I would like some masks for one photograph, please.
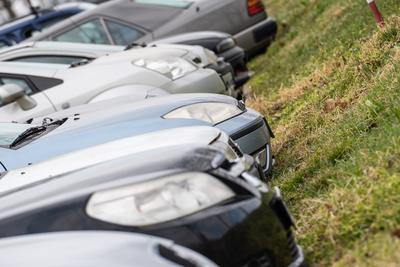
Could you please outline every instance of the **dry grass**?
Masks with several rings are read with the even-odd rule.
[[[258,73],[251,83],[254,94],[247,104],[263,112],[272,124],[277,137],[273,145],[277,160],[273,183],[281,186],[298,220],[298,236],[308,255],[311,265],[320,266],[395,266],[399,262],[400,214],[400,135],[400,83],[399,79],[400,59],[400,16],[393,15],[389,18],[385,29],[379,30],[365,22],[371,19],[369,10],[362,10],[366,5],[353,1],[311,1],[277,0],[266,4],[277,14],[281,11],[291,25],[291,32],[281,36],[267,54],[256,59],[251,65]],[[388,0],[382,8],[386,13],[399,14],[400,2]],[[316,22],[306,30],[301,28],[311,22]]]

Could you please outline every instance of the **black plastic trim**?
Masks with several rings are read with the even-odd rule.
[[[263,126],[265,122],[264,123],[264,118],[261,118],[258,120],[253,124],[248,127],[237,132],[229,136],[233,139],[236,140],[248,134],[249,134],[254,131]]]

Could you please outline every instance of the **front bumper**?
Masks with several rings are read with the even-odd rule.
[[[269,46],[269,45],[274,39],[276,35],[278,27],[276,21],[272,18],[268,18],[239,33],[234,36],[239,46],[243,48],[246,52],[250,56],[265,48]]]
[[[254,157],[261,164],[265,174],[269,173],[272,167],[271,140],[274,137],[265,119],[257,112],[251,109],[247,109],[244,113],[219,124],[216,127],[227,133],[238,145],[243,152]],[[261,157],[265,159],[262,163],[257,157]],[[264,153],[264,155],[260,155],[260,153]]]
[[[217,65],[213,64],[206,66],[206,68],[212,69],[217,72],[220,76],[226,87],[229,93],[228,94],[233,97],[237,98],[237,93],[235,90],[236,86],[235,84],[234,71],[231,65],[232,64],[230,64],[223,60],[218,60],[218,61]]]
[[[231,65],[235,71],[242,71],[247,70],[246,59],[245,51],[240,47],[239,46],[235,46],[235,47],[221,53],[218,53],[218,56],[224,58],[225,61],[231,64]]]
[[[283,266],[298,267],[303,263],[304,257],[301,249],[296,242],[291,227],[284,226],[284,218],[291,215],[283,213],[288,210],[275,210],[272,206],[276,198],[275,192],[267,192],[257,196],[251,195],[240,195],[230,202],[222,204],[190,216],[163,225],[143,228],[138,231],[174,240],[178,244],[192,249],[206,256],[214,261],[220,266]]]

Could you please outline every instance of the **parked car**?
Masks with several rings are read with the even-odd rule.
[[[182,246],[195,250],[221,266],[299,266],[304,260],[302,250],[296,243],[292,229],[294,222],[281,196],[279,189],[272,189],[246,172],[246,166],[240,161],[230,161],[218,150],[210,147],[180,145],[146,151],[58,176],[0,195],[0,238],[28,234],[62,231],[92,230],[121,231],[145,234],[169,239]]]
[[[132,43],[148,42],[178,34],[199,31],[219,31],[233,35],[239,46],[243,48],[250,55],[266,48],[274,38],[277,31],[277,25],[274,19],[267,17],[262,0],[227,0],[223,1],[207,0],[167,0],[163,1],[147,0],[114,0],[100,5],[96,8],[82,13],[63,21],[31,39],[32,40],[47,40],[69,42],[128,45]],[[220,46],[231,45],[230,43],[225,43]]]
[[[83,11],[91,9],[97,6],[96,5],[87,3],[76,3],[74,4],[60,5],[55,7],[51,9],[35,10],[35,12],[31,14],[15,19],[0,26],[0,47],[7,46],[11,46],[24,40],[30,37],[35,33],[39,32],[69,17],[77,14]]]
[[[0,61],[21,62],[56,64],[66,64],[70,65],[85,60],[92,60],[109,54],[115,52],[121,52],[125,50],[136,49],[140,49],[144,46],[134,46],[128,49],[123,46],[89,44],[75,43],[53,42],[43,42],[24,43],[8,48],[0,50]],[[237,66],[237,57],[233,56],[233,61],[225,61],[220,59],[211,51],[201,46],[169,44],[149,44],[149,46],[155,46],[163,48],[173,48],[186,50],[192,59],[201,66],[213,69],[219,73],[221,77],[230,73],[235,77],[236,94],[242,94],[241,87],[250,79],[250,74],[247,70],[246,63],[243,62],[243,54],[239,59],[242,65]],[[231,65],[236,64],[233,72]]]
[[[19,237],[7,238],[0,240],[0,261],[3,267],[55,267],[91,267],[95,266],[100,267],[174,267],[183,266],[218,267],[215,264],[198,253],[178,245],[171,241],[147,235],[107,231],[73,231],[65,232],[31,235],[27,235]]]
[[[210,94],[178,94],[137,101],[133,106],[130,97],[123,97],[88,105],[84,105],[32,120],[30,124],[0,123],[2,130],[0,134],[0,161],[3,167],[9,171],[36,164],[42,161],[89,147],[139,135],[145,135],[151,132],[190,126],[213,126],[227,133],[238,145],[243,152],[253,156],[267,174],[272,170],[271,138],[274,136],[267,122],[261,114],[251,109],[246,108],[244,104],[230,97]],[[190,136],[177,138],[172,130],[172,140],[161,139],[161,143],[182,142],[188,138],[192,140]],[[149,137],[144,137],[146,141],[140,141],[149,146],[158,142]],[[42,121],[48,122],[42,126]],[[195,137],[200,134],[194,132]],[[212,141],[206,139],[207,144]],[[30,128],[31,132],[25,133]],[[38,129],[35,133],[34,129]]]
[[[0,109],[0,121],[19,121],[26,120],[32,117],[40,116],[81,104],[89,103],[124,95],[137,94],[142,99],[152,94],[185,93],[215,93],[231,95],[235,95],[235,88],[232,73],[228,73],[222,77],[212,69],[204,68],[200,64],[195,62],[188,51],[183,49],[169,48],[149,47],[138,50],[132,50],[116,53],[71,66],[50,64],[45,66],[37,64],[6,62],[0,63],[0,83],[9,85],[0,87],[0,97],[2,101]]]
[[[240,149],[226,134],[215,128],[202,126],[191,126],[155,131],[146,134],[123,138],[84,148],[77,148],[71,152],[62,151],[59,146],[48,154],[58,152],[59,154],[54,156],[39,160],[25,167],[9,171],[4,175],[0,181],[0,193],[9,192],[28,185],[41,182],[51,178],[89,167],[95,165],[145,151],[177,146],[198,146],[200,145],[214,147],[224,153],[230,161],[241,161],[249,173],[261,181],[264,177],[257,162],[251,157],[242,153]],[[34,151],[34,154],[41,156],[40,151]],[[70,144],[74,147],[74,142]]]

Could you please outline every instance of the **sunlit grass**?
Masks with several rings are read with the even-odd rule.
[[[288,25],[286,32],[282,31],[276,41],[266,54],[255,59],[250,65],[257,73],[250,83],[255,97],[247,103],[264,113],[273,126],[277,137],[273,145],[277,160],[272,182],[281,187],[298,221],[298,237],[308,256],[311,265],[322,266],[395,266],[399,264],[400,238],[400,23],[400,4],[398,0],[377,1],[388,23],[384,30],[378,29],[365,1],[334,0],[271,0],[265,2],[271,14]]]

